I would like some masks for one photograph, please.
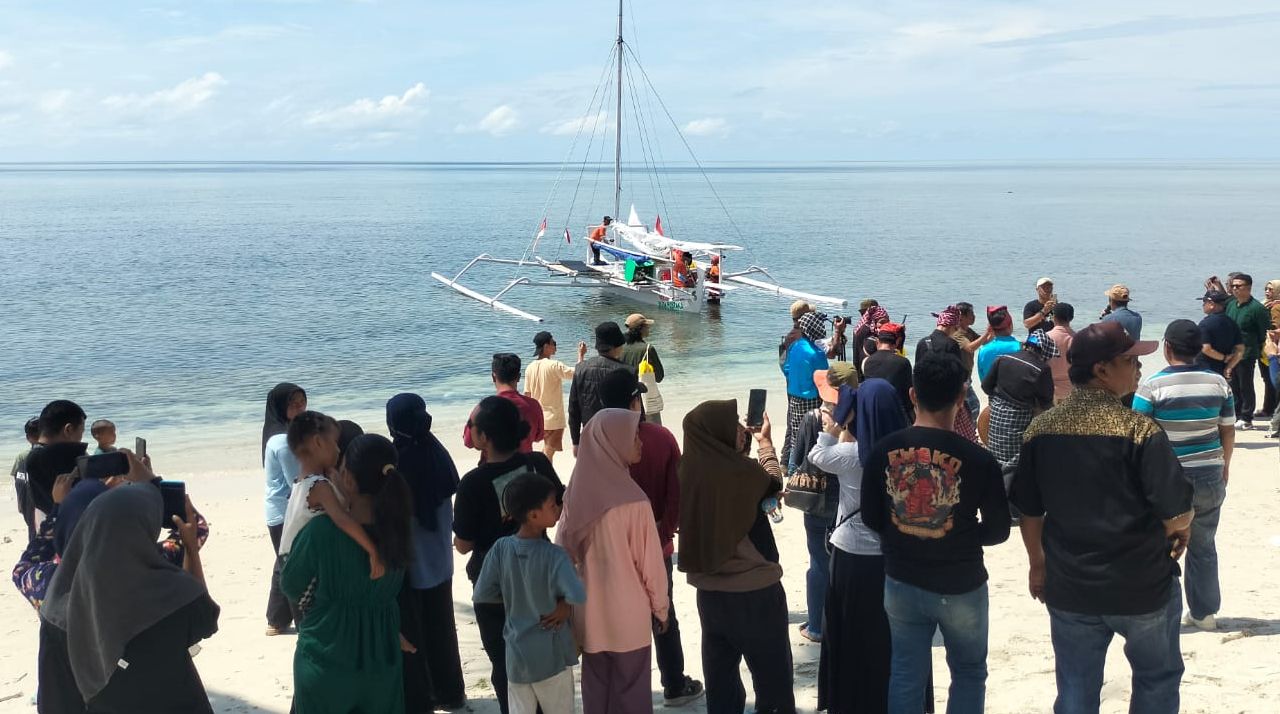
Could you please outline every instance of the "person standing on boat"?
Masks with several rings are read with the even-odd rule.
[[[642,361],[647,361],[653,370],[655,383],[661,383],[665,376],[665,370],[656,350],[648,341],[651,327],[655,322],[639,313],[628,315],[624,324],[627,330],[625,337],[626,343],[622,349],[620,360],[638,370]],[[645,421],[661,425],[661,401],[653,399],[645,399]]]
[[[601,225],[594,227],[589,236],[589,244],[591,249],[593,260],[592,264],[597,266],[605,264],[601,259],[598,243],[607,242],[607,229],[614,219],[607,215],[603,217]]]

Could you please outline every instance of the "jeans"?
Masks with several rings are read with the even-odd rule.
[[[806,574],[806,598],[808,614],[806,628],[810,634],[820,638],[823,634],[824,610],[830,575],[830,555],[827,550],[827,540],[834,522],[834,517],[823,517],[804,513],[804,524],[809,555],[809,567]]]
[[[1221,604],[1215,537],[1227,488],[1222,479],[1222,467],[1198,467],[1185,470],[1194,487],[1193,505],[1194,513],[1185,564],[1185,584],[1187,605],[1193,618],[1201,619],[1218,611]]]
[[[1233,370],[1229,381],[1235,402],[1235,406],[1237,419],[1252,425],[1256,402],[1254,379],[1255,368],[1258,362],[1256,359],[1244,359],[1239,362]]]
[[[664,558],[668,581],[669,610],[668,615],[669,629],[664,633],[658,633],[655,629],[653,637],[654,648],[664,690],[674,690],[683,686],[685,675],[684,668],[685,664],[678,619],[677,619],[673,595],[673,566],[671,556]]]
[[[951,680],[947,708],[947,714],[979,714],[984,711],[988,642],[988,589],[985,583],[973,591],[957,595],[943,595],[885,577],[884,606],[889,621],[891,638],[891,669],[888,710],[890,714],[917,714],[921,711],[932,662],[931,648],[934,631],[941,628]]]
[[[969,412],[972,419],[976,424],[981,407],[979,399],[972,385],[968,384],[965,402],[965,407]]]
[[[1106,652],[1115,633],[1125,638],[1124,651],[1132,670],[1132,692],[1129,711],[1133,714],[1176,714],[1179,710],[1179,684],[1184,669],[1179,640],[1179,622],[1182,608],[1181,587],[1176,576],[1172,579],[1170,599],[1165,607],[1143,615],[1105,616],[1075,614],[1049,607],[1058,694],[1054,707],[1055,714],[1093,714],[1099,711]]]

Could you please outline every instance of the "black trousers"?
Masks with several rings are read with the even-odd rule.
[[[431,712],[438,706],[451,708],[465,701],[465,687],[460,660],[453,606],[452,583],[451,579],[435,587],[421,590],[412,588],[406,583],[400,594],[401,631],[407,640],[417,648],[417,653],[403,653],[405,711],[411,714]]]
[[[653,638],[656,658],[664,690],[671,690],[683,685],[685,674],[685,663],[678,621],[673,598],[673,567],[672,560],[669,555],[665,560],[668,582],[668,592],[670,604],[669,617],[670,627],[666,633],[659,633],[655,630]]]
[[[505,622],[505,612],[503,604],[481,603],[474,603],[473,608],[483,647],[491,663],[491,681],[502,714],[509,714],[508,705],[508,686],[505,656],[505,644],[503,633]]]
[[[703,633],[702,648],[703,669],[706,680],[706,711],[710,714],[741,714],[745,708],[745,690],[738,670],[744,658],[751,674],[755,698],[755,711],[761,714],[793,714],[795,710],[793,664],[788,631],[788,613],[784,589],[779,582],[765,588],[748,592],[726,592],[699,590],[697,594],[698,609]]]
[[[1237,364],[1233,370],[1229,381],[1235,402],[1236,418],[1250,424],[1253,420],[1253,414],[1256,408],[1256,398],[1254,380],[1256,367],[1258,363],[1257,359],[1245,359]]]
[[[276,558],[272,571],[266,615],[268,625],[282,629],[286,628],[299,619],[294,605],[288,600],[280,589],[279,582],[283,560],[279,555],[279,547],[284,524],[268,526],[269,532]]]
[[[818,708],[833,714],[882,714],[887,711],[891,656],[891,640],[888,620],[884,610],[884,556],[854,555],[833,547],[831,559],[831,578],[825,608],[825,621],[818,679]]]

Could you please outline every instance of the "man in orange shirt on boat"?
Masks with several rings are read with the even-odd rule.
[[[597,242],[607,242],[606,234],[607,228],[613,221],[611,217],[607,215],[603,217],[602,224],[594,228],[589,235],[590,246],[593,258],[593,265],[605,265],[601,259],[600,252]]]

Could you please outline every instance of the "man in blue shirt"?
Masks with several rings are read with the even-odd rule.
[[[1139,385],[1133,404],[1134,411],[1153,417],[1165,431],[1187,478],[1194,486],[1193,507],[1195,511],[1185,569],[1185,585],[1188,608],[1187,622],[1203,630],[1216,630],[1215,615],[1221,604],[1215,537],[1229,477],[1229,468],[1234,442],[1235,405],[1230,387],[1224,377],[1194,363],[1204,340],[1198,325],[1188,320],[1175,320],[1166,328],[1164,354],[1169,366]]]
[[[1117,284],[1108,290],[1105,294],[1108,299],[1108,308],[1101,321],[1117,321],[1134,340],[1141,340],[1142,316],[1128,307],[1130,300],[1130,291],[1125,285]]]

